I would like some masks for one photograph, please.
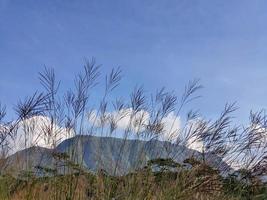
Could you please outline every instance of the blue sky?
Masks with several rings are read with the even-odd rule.
[[[54,67],[59,79],[61,79],[63,88],[69,88],[74,75],[81,69],[84,57],[95,57],[98,63],[103,65],[103,72],[108,72],[113,67],[120,66],[123,71],[124,78],[118,94],[123,96],[133,89],[136,84],[145,86],[146,91],[154,91],[162,86],[181,94],[184,86],[190,79],[200,78],[204,88],[201,93],[203,97],[194,104],[205,115],[211,118],[217,116],[225,103],[237,101],[240,108],[235,114],[242,123],[247,119],[250,109],[256,110],[267,107],[267,64],[267,0],[192,0],[160,1],[156,0],[146,1],[119,1],[83,0],[72,1],[0,0],[0,100],[7,105],[9,110],[14,106],[19,98],[23,98],[39,88],[38,72],[42,70],[44,65]]]

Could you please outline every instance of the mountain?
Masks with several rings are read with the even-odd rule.
[[[18,152],[10,156],[6,160],[5,165],[2,166],[2,171],[13,171],[13,173],[17,173],[22,170],[30,169],[36,171],[36,166],[47,168],[54,168],[56,162],[57,164],[58,171],[67,170],[62,166],[66,163],[66,159],[70,165],[79,164],[84,168],[83,169],[95,172],[101,169],[102,170],[109,174],[116,175],[122,175],[144,167],[149,160],[160,158],[170,158],[179,163],[183,163],[184,160],[188,158],[193,157],[200,160],[202,156],[200,152],[188,148],[184,146],[172,144],[170,142],[154,140],[149,141],[135,140],[125,140],[120,138],[89,136],[81,135],[66,140],[62,142],[53,150],[40,147],[32,147]],[[211,166],[217,168],[220,170],[229,169],[229,166],[218,157],[213,155],[205,154],[206,162]],[[56,161],[55,157],[59,158],[60,161]]]

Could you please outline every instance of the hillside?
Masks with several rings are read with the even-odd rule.
[[[66,159],[73,164],[77,164],[87,171],[95,172],[101,169],[102,170],[111,175],[124,175],[128,173],[144,167],[149,160],[160,158],[165,159],[170,158],[176,162],[182,164],[184,160],[193,157],[201,161],[202,157],[200,152],[188,148],[184,146],[174,144],[164,141],[152,140],[154,141],[130,140],[126,140],[118,138],[90,136],[77,136],[66,140],[61,143],[53,150],[39,147],[32,147],[18,152],[8,157],[2,168],[4,172],[12,171],[13,174],[23,170],[32,170],[38,173],[36,170],[36,166],[47,168],[54,168],[56,167],[59,173],[64,173],[66,163]],[[207,164],[222,171],[230,170],[230,167],[218,157],[207,154],[205,156]],[[63,159],[61,155],[65,156]]]

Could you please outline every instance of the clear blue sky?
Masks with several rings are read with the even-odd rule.
[[[125,77],[120,91],[122,95],[126,94],[137,84],[144,84],[147,91],[153,91],[157,88],[164,86],[179,93],[188,80],[199,77],[205,87],[202,92],[203,98],[194,104],[208,117],[217,116],[226,102],[237,101],[240,109],[236,114],[242,122],[246,119],[250,109],[258,109],[267,107],[267,7],[267,0],[175,0],[161,1],[155,0],[141,1],[109,0],[105,1],[97,0],[77,1],[57,0],[50,1],[28,0],[0,0],[0,100],[8,106],[9,110],[14,106],[18,99],[30,94],[38,88],[38,72],[42,70],[44,65],[55,68],[64,88],[69,88],[74,75],[82,66],[84,57],[95,57],[99,63],[103,65],[103,71],[109,71],[112,67],[121,66]]]

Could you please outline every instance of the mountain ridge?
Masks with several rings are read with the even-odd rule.
[[[89,135],[80,135],[65,140],[53,149],[49,149],[41,147],[33,147],[17,152],[6,159],[6,164],[3,166],[1,171],[12,171],[17,173],[20,171],[31,169],[30,170],[36,171],[36,166],[39,166],[53,168],[55,162],[54,153],[65,154],[72,161],[76,164],[78,164],[84,169],[92,172],[96,172],[101,169],[112,175],[123,175],[144,167],[145,167],[148,161],[159,158],[165,159],[170,158],[176,162],[181,163],[188,158],[193,157],[199,160],[201,159],[202,154],[199,152],[181,145],[176,145],[166,141],[153,140],[147,141],[135,139],[127,139],[111,137],[101,137]],[[223,168],[231,168],[217,156],[206,154],[207,163],[213,167],[223,171]],[[62,167],[59,171],[63,171]],[[61,160],[59,163],[63,164]]]

